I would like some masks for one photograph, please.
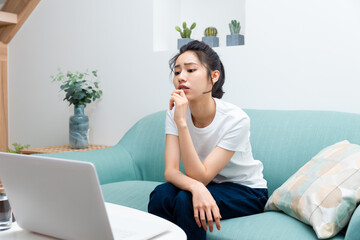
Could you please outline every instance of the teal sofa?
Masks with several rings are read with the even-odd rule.
[[[360,114],[322,111],[299,111],[245,110],[251,119],[251,141],[254,158],[262,161],[264,165],[264,177],[268,181],[269,195],[323,148],[345,139],[353,143],[360,144]],[[145,117],[136,123],[115,146],[105,149],[83,152],[45,154],[54,157],[92,162],[95,166],[98,174],[105,201],[147,211],[149,195],[156,186],[164,182],[165,110]],[[207,239],[225,239],[278,240],[285,239],[298,240],[317,239],[312,227],[301,222],[280,212],[265,212],[260,214],[221,221],[222,230],[207,234]],[[360,211],[359,206],[353,215],[346,231],[341,232],[332,239],[339,239],[351,240],[360,239]]]

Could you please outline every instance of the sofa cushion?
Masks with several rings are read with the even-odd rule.
[[[147,207],[149,200],[150,193],[152,192],[157,185],[161,184],[161,182],[141,181],[124,181],[102,185],[101,187],[105,201],[108,202],[125,206],[137,209],[143,211],[147,212]]]
[[[337,234],[349,221],[354,210],[360,199],[360,145],[351,144],[347,141],[343,141],[327,147],[322,150],[292,176],[279,188],[270,197],[265,207],[265,210],[280,210],[295,218],[307,224],[312,225],[318,237],[322,239],[331,237]]]
[[[215,229],[212,233],[208,232],[207,237],[208,240],[224,239],[229,240],[235,240],[239,239],[244,240],[289,240],[287,239],[296,240],[314,240],[318,239],[311,227],[281,212],[276,212],[272,211],[259,214],[236,218],[233,219],[221,220],[221,230],[219,231]],[[344,234],[339,234],[331,239],[336,240],[344,239]]]
[[[212,233],[208,232],[206,238],[211,240],[220,239],[234,240],[238,239],[261,240],[265,239],[270,240],[276,240],[289,239],[289,235],[293,240],[313,240],[318,239],[311,227],[281,212],[267,212],[259,214],[238,218],[223,220],[221,220],[221,228],[220,232],[215,229]],[[150,194],[156,186],[163,182],[139,181],[124,181],[120,182],[107,184],[101,186],[105,201],[133,208],[144,211],[147,211],[147,206]],[[339,234],[332,240],[344,240],[344,235]]]

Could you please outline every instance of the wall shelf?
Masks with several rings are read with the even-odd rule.
[[[193,39],[201,40],[204,35],[203,33],[206,27],[212,26],[217,28],[220,43],[220,47],[226,47],[226,35],[231,34],[228,25],[233,19],[240,21],[241,27],[240,35],[241,34],[245,36],[246,25],[245,24],[245,0],[199,0],[195,1],[189,0],[179,0],[175,1],[163,0],[153,0],[153,51],[171,51],[177,49],[177,39],[180,38],[180,34],[175,30],[175,26],[180,26],[182,29],[182,22],[186,21],[189,26],[195,21],[197,25],[193,31],[191,37]]]

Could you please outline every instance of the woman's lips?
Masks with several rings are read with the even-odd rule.
[[[179,88],[179,90],[183,90],[184,92],[189,90],[189,87],[188,87],[184,85],[180,85]]]

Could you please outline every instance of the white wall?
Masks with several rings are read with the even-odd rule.
[[[104,94],[101,100],[88,106],[85,111],[90,118],[90,143],[114,145],[134,123],[143,116],[166,108],[172,87],[169,75],[168,60],[176,51],[153,52],[153,1],[145,0],[120,1],[112,0],[97,1],[93,0],[61,1],[40,1],[38,6],[9,45],[9,126],[10,144],[16,141],[24,144],[29,143],[33,147],[68,143],[68,119],[73,110],[63,100],[57,84],[51,82],[50,76],[56,73],[58,68],[74,70],[98,69]],[[216,49],[223,60],[226,71],[226,79],[224,99],[232,102],[243,108],[333,110],[360,113],[360,93],[360,69],[357,65],[360,61],[360,5],[358,0],[298,0],[294,1],[280,0],[246,1],[246,45],[237,47],[221,47]]]

